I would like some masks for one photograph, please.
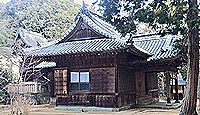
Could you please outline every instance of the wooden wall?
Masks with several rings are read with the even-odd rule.
[[[63,89],[55,88],[54,89],[57,99],[57,104],[62,105],[89,105],[93,106],[114,107],[119,107],[131,104],[136,104],[136,97],[141,97],[146,95],[146,84],[151,89],[149,85],[145,83],[145,72],[135,72],[137,67],[133,67],[128,65],[123,65],[123,63],[129,62],[134,60],[134,59],[138,60],[138,57],[134,58],[134,55],[130,55],[129,53],[123,52],[120,53],[116,52],[106,52],[104,53],[78,54],[58,56],[47,58],[52,61],[56,61],[58,68],[67,68],[68,74],[68,82],[65,83],[68,84],[68,87],[63,84],[65,84],[62,80],[54,79],[54,85],[57,86],[66,87],[66,89],[62,88]],[[69,72],[75,70],[86,70],[90,72],[90,92],[70,92],[68,88],[70,84],[69,81],[70,79]],[[64,79],[62,72],[58,71],[56,72],[53,74],[57,76],[61,79]],[[62,93],[65,89],[67,93]]]
[[[80,19],[76,27],[66,36],[65,37],[64,39],[59,42],[61,43],[69,41],[78,40],[84,39],[87,38],[85,39],[92,38],[106,38],[106,36],[101,34],[98,32],[97,32],[90,27],[81,19],[81,21]]]
[[[67,69],[55,69],[54,72],[54,95],[65,94],[69,93],[68,92],[68,73]]]
[[[143,72],[136,72],[136,86],[137,92],[136,90],[137,94],[136,93],[137,97],[141,97],[146,95],[145,84],[145,73]]]
[[[110,68],[91,68],[90,71],[90,92],[93,93],[115,93],[115,74],[116,72],[114,67]]]
[[[70,40],[77,40],[81,38],[89,38],[89,37],[92,38],[92,37],[101,37],[99,34],[93,31],[92,30],[88,28],[88,29],[81,29],[77,31],[75,34],[73,35]],[[103,36],[102,37],[103,37]]]
[[[136,95],[135,78],[135,72],[130,68],[126,66],[121,66],[116,69],[118,69],[117,73],[118,71],[118,77],[117,75],[118,81],[117,90],[118,94],[118,98],[117,99],[118,103],[118,107],[124,106],[129,104],[133,104],[135,103]]]
[[[74,69],[72,68],[79,69],[79,68],[82,69],[88,68],[86,69],[93,68],[99,68],[108,67],[112,67],[116,65],[116,52],[108,52],[106,53],[99,53],[83,54],[68,55],[58,56],[54,56],[46,58],[45,60],[49,61],[53,61],[56,62],[58,68],[68,67]]]
[[[145,82],[146,86],[145,84],[146,90],[146,94],[154,98],[158,98],[158,84],[157,73],[153,72],[149,73],[146,73],[145,78]]]
[[[116,105],[115,86],[115,82],[116,68],[114,67],[110,67],[106,68],[90,68],[90,91],[88,92],[70,92],[69,90],[67,94],[63,93],[65,85],[63,85],[65,81],[62,81],[63,76],[62,75],[61,71],[55,70],[55,74],[53,74],[59,77],[55,77],[55,85],[56,97],[58,98],[57,103],[57,104],[62,105],[90,105],[95,106],[112,107],[116,107],[117,103]]]

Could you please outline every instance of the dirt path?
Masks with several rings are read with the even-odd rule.
[[[165,109],[147,109],[143,108],[137,109],[133,109],[124,111],[116,112],[87,112],[73,111],[57,110],[53,109],[55,108],[49,107],[34,107],[29,110],[29,115],[178,115],[179,109],[169,109],[171,110]],[[5,110],[0,110],[0,115],[10,115],[10,111],[7,109],[3,109]]]
[[[124,111],[116,112],[87,112],[73,111],[57,110],[53,109],[55,108],[47,107],[39,107],[35,108],[31,108],[31,110],[29,110],[29,114],[32,115],[89,115],[87,114],[92,115],[178,115],[178,111],[180,110],[176,109],[175,110],[173,109],[168,110],[166,109],[133,109]],[[0,110],[0,115],[10,115],[10,110],[8,109],[4,109],[6,110]]]
[[[47,108],[43,109],[33,110],[31,113],[30,111],[31,115],[89,115],[87,114],[96,115],[178,115],[178,111],[179,111],[178,109],[174,110],[170,109],[171,110],[155,109],[133,109],[124,111],[116,112],[86,112],[74,111],[70,111],[56,110],[52,108]]]

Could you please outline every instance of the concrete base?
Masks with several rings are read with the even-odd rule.
[[[140,108],[152,108],[165,109],[176,109],[180,107],[181,105],[181,103],[176,103],[173,101],[170,106],[166,104],[168,103],[164,102],[159,102],[154,104],[142,106],[137,106]]]
[[[172,106],[172,103],[166,103],[166,106]]]
[[[76,111],[87,112],[117,112],[121,110],[118,108],[111,108],[97,107],[91,107],[77,106],[56,106],[55,109],[60,110]]]

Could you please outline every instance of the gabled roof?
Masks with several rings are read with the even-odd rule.
[[[91,11],[87,9],[85,5],[84,4],[82,8],[80,8],[80,12],[76,15],[74,22],[67,31],[64,36],[63,39],[60,40],[59,43],[63,43],[65,40],[65,42],[71,39],[72,35],[72,33],[76,33],[75,32],[78,27],[82,29],[88,28],[92,30],[102,37],[103,38],[109,38],[120,39],[121,34],[117,32],[113,26],[102,20],[100,16]]]
[[[0,57],[11,58],[13,57],[12,53],[12,49],[9,47],[0,47]]]
[[[121,35],[109,24],[104,21],[97,15],[89,10],[84,6],[80,9],[80,10],[75,19],[75,21],[66,33],[65,32],[65,37],[55,44],[45,47],[38,49],[30,51],[30,55],[35,56],[46,56],[59,55],[68,54],[83,53],[87,53],[105,51],[105,52],[126,49],[130,48],[129,52],[133,53],[136,55],[144,57],[148,57],[150,56],[148,52],[147,52],[141,48],[137,48],[134,44],[128,44],[124,41],[120,39]],[[70,39],[72,38],[71,36],[75,33],[77,33],[85,29],[91,30],[94,31],[97,36],[94,38],[90,38],[92,37],[88,36],[81,38],[77,38]]]
[[[176,36],[168,35],[161,37],[160,35],[152,34],[148,34],[150,35],[146,35],[136,36],[132,37],[132,41],[133,41],[135,45],[145,50],[151,54],[152,54],[152,56],[148,58],[148,61],[152,60],[156,60],[160,59],[169,58],[175,56],[176,56],[174,51],[173,50],[173,44],[174,40],[178,38],[179,37],[181,36]]]
[[[22,28],[20,28],[17,33],[17,35],[16,39],[20,38],[24,42],[26,46],[31,47],[36,47],[41,46],[47,42],[47,39],[42,36],[41,34],[34,32],[28,31]]]

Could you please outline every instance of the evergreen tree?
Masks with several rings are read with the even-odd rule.
[[[149,28],[150,28],[159,33],[163,35],[168,34],[178,35],[179,33],[184,38],[177,41],[175,47],[174,47],[178,54],[184,57],[187,61],[187,65],[188,69],[187,74],[187,86],[186,93],[180,113],[180,115],[190,115],[197,114],[196,110],[197,92],[198,79],[199,67],[199,29],[200,19],[198,15],[199,11],[197,1],[198,0],[152,0],[100,0],[100,10],[103,14],[104,19],[114,25],[118,31],[122,33],[122,35],[126,35],[127,33],[132,34],[136,33],[137,22],[142,22],[148,24]]]
[[[5,4],[0,4],[0,24],[2,25],[0,28],[0,44],[6,46],[4,45],[8,44],[11,39],[14,39],[17,29],[21,27],[27,29],[27,30],[36,32],[41,33],[48,39],[50,40],[59,38],[63,36],[65,31],[66,31],[73,21],[74,17],[74,16],[77,12],[79,8],[79,5],[75,4],[73,0],[64,1],[62,0],[11,0],[11,1]]]

